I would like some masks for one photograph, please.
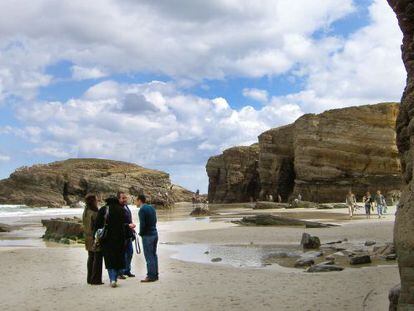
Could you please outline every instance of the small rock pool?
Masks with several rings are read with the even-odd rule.
[[[223,245],[193,244],[163,243],[162,247],[172,252],[171,258],[183,261],[207,264],[217,264],[228,265],[240,268],[261,268],[271,266],[294,268],[296,260],[301,259],[312,258],[316,264],[326,261],[327,256],[334,257],[335,264],[344,267],[350,267],[354,268],[370,266],[387,265],[395,265],[397,261],[388,261],[377,256],[372,256],[372,263],[352,266],[349,263],[349,259],[346,251],[340,252],[328,247],[323,247],[319,250],[314,250],[304,251],[300,245],[256,245],[252,244],[246,245]],[[305,268],[297,268],[302,270]]]

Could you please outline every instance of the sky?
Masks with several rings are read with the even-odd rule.
[[[405,73],[400,54],[402,36],[395,16],[385,0],[209,0],[155,0],[151,1],[81,0],[62,1],[42,0],[33,1],[1,0],[0,5],[0,178],[6,178],[18,167],[73,158],[93,157],[126,161],[168,172],[173,182],[194,190],[207,191],[208,183],[205,167],[208,158],[231,146],[253,144],[262,131],[292,122],[305,113],[319,113],[327,109],[400,100],[405,82]]]

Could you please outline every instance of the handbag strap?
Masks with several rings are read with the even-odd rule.
[[[137,254],[141,254],[141,250],[138,237],[137,238],[135,231],[134,233],[135,238],[134,240],[136,252]]]

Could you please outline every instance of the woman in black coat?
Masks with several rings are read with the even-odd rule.
[[[105,265],[109,275],[111,287],[116,287],[118,275],[124,267],[124,257],[125,235],[125,231],[124,220],[125,216],[123,207],[119,203],[118,199],[114,197],[106,199],[106,206],[105,206],[99,210],[96,222],[96,229],[104,227],[105,223],[107,224],[107,233],[105,239],[102,243],[102,249],[104,257]],[[109,212],[105,221],[106,211],[109,207]]]

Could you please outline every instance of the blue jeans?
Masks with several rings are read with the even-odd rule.
[[[158,262],[157,251],[158,235],[153,235],[151,236],[143,236],[142,239],[144,255],[147,265],[147,277],[152,280],[158,279]]]
[[[377,204],[377,212],[379,216],[383,215],[383,205],[379,204]]]
[[[119,274],[119,270],[115,269],[107,269],[108,271],[109,278],[112,283],[112,281],[116,282],[117,280],[117,278]]]
[[[127,275],[131,274],[131,263],[133,255],[133,245],[131,240],[129,241],[127,241],[127,243],[124,255],[125,264],[125,268],[122,271],[123,275]]]

